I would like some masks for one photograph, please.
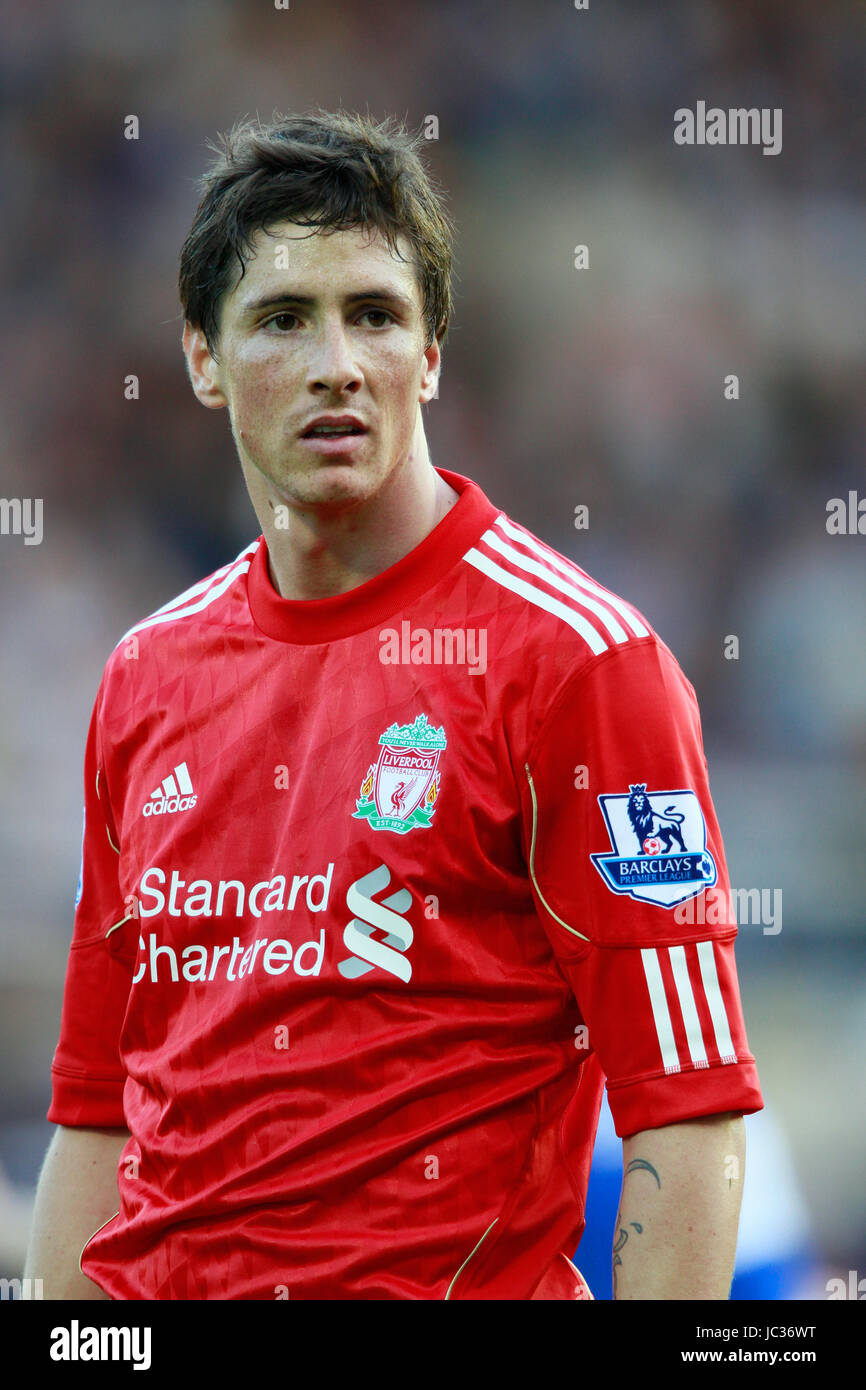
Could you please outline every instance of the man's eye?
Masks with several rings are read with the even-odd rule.
[[[297,316],[289,311],[281,311],[265,321],[266,326],[274,325],[281,331],[287,329],[290,325],[298,322]],[[362,313],[361,318],[377,317],[386,323],[394,321],[392,315],[387,311],[377,308],[372,308]]]

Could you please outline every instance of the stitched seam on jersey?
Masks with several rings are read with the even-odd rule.
[[[711,1061],[705,1066],[697,1066],[691,1062],[681,1065],[677,1072],[668,1073],[663,1070],[642,1073],[624,1080],[612,1081],[606,1077],[607,1091],[614,1091],[659,1080],[667,1082],[673,1081],[675,1077],[684,1075],[691,1076],[698,1073],[704,1078],[711,1072],[722,1072],[726,1075],[745,1064],[755,1064],[755,1058],[750,1054],[737,1055],[736,1061],[725,1064],[720,1061]]]
[[[523,1161],[516,1182],[518,1191],[527,1173],[531,1172],[535,1148],[542,1126],[538,1095],[537,1091],[532,1094],[531,1099],[534,1115],[534,1121]],[[514,1186],[507,1193],[498,1215],[492,1222],[453,1277],[445,1296],[448,1299],[458,1276],[475,1254],[494,1226],[509,1209],[513,1212],[513,1198]],[[507,1233],[509,1228],[505,1226],[494,1236],[492,1244],[501,1236],[503,1228]]]
[[[119,856],[121,852],[118,846],[115,845],[112,839],[108,824],[108,818],[104,814],[103,821],[109,844],[113,851]],[[102,767],[97,767],[95,782],[95,787],[97,799],[101,801],[101,795],[99,789],[99,784],[100,774],[103,770]],[[114,817],[111,805],[110,797],[107,786],[107,776],[105,777],[106,787],[106,802],[113,821]]]
[[[127,921],[134,920],[134,914],[130,913],[112,925],[104,935],[104,939],[108,939],[113,932],[125,924]]]
[[[721,944],[736,940],[738,935],[737,928],[726,927],[720,934],[712,935],[712,930],[702,929],[700,933],[692,937],[684,937],[680,935],[673,935],[669,938],[654,935],[649,942],[646,938],[613,942],[592,942],[600,950],[631,950],[695,944],[708,939]]]
[[[86,1278],[90,1277],[85,1275],[82,1267],[82,1263],[83,1256],[87,1247],[100,1231],[113,1221],[120,1213],[119,1209],[115,1213],[98,1227],[88,1238],[83,1245],[79,1255],[78,1264],[79,1272]]]
[[[533,810],[532,833],[529,856],[529,865],[530,875],[538,896],[549,915],[565,929],[587,943],[592,944],[591,939],[576,930],[559,917],[548,904],[542,892],[534,871],[534,859],[536,842],[537,822],[537,802],[531,773],[527,762],[525,769],[529,784]]]
[[[647,637],[639,638],[635,637],[623,644],[619,644],[593,656],[577,671],[569,671],[554,692],[552,702],[542,723],[531,742],[527,756],[530,761],[535,755],[538,745],[546,732],[549,724],[558,712],[561,704],[572,685],[577,686],[603,662],[621,655],[637,646],[652,645],[668,650],[657,635],[651,631]]]
[[[446,1291],[443,1301],[450,1301],[450,1295],[456,1281],[461,1273],[473,1257],[487,1236],[499,1219],[498,1215],[491,1223],[459,1267],[455,1274],[452,1278]]]
[[[61,1064],[52,1063],[51,1071],[64,1076],[89,1082],[93,1081],[101,1083],[125,1083],[126,1073],[118,1076],[102,1076],[98,1074],[89,1072],[83,1072],[65,1067]]]
[[[129,920],[125,918],[120,922],[114,923],[107,931],[100,927],[97,932],[86,937],[77,937],[70,942],[70,950],[79,950],[107,940],[111,932],[117,926],[122,925],[122,921]]]

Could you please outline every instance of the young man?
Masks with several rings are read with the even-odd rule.
[[[210,409],[226,407],[261,534],[231,562],[129,630],[106,663],[86,744],[83,860],[49,1118],[59,1126],[41,1181],[29,1265],[48,1295],[126,1299],[514,1299],[591,1297],[570,1259],[583,1229],[583,1201],[604,1079],[624,1151],[624,1186],[613,1254],[619,1298],[727,1298],[735,1248],[743,1158],[742,1115],[763,1106],[739,1004],[731,915],[701,909],[728,885],[692,688],[643,616],[502,513],[468,477],[430,464],[419,406],[434,397],[450,310],[450,224],[410,136],[395,124],[320,112],[234,130],[211,170],[180,261],[184,351],[195,396]]]

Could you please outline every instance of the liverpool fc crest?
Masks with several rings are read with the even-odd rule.
[[[370,766],[361,787],[353,817],[366,819],[372,828],[403,834],[416,827],[427,828],[431,823],[439,793],[440,774],[438,764],[441,753],[447,745],[443,727],[436,729],[429,724],[426,715],[420,714],[411,725],[399,726],[393,723],[379,738],[380,751],[377,762]]]

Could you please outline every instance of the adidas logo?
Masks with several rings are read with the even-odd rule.
[[[162,785],[152,792],[149,801],[144,805],[142,814],[147,817],[187,810],[195,806],[197,800],[192,784],[186,763],[182,762],[174,768],[173,773],[163,780]]]

